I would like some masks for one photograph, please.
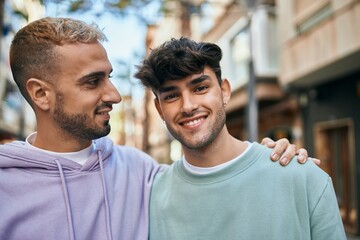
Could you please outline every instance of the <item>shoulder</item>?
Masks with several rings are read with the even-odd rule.
[[[281,192],[288,195],[293,193],[296,199],[300,201],[306,201],[310,209],[313,210],[316,206],[320,199],[323,199],[324,193],[333,191],[332,182],[330,176],[313,162],[309,161],[303,164],[299,163],[295,156],[287,166],[281,166],[279,162],[274,162],[270,160],[271,149],[267,149],[263,146],[259,146],[265,151],[262,151],[261,156],[252,167],[252,173],[256,172],[257,180],[264,184],[268,183],[276,189]],[[331,198],[336,199],[334,195],[331,195]]]
[[[104,157],[109,156],[116,156],[116,160],[117,159],[124,161],[130,161],[138,163],[145,162],[155,162],[155,160],[149,155],[138,149],[134,147],[124,145],[120,145],[116,144],[108,137],[104,137],[99,139],[95,140],[95,145],[97,150],[98,149],[105,154],[103,154]]]
[[[298,162],[297,156],[293,157],[293,158],[287,166],[283,166],[278,162],[274,162],[270,160],[270,155],[272,150],[264,146],[255,143],[255,146],[258,152],[261,152],[259,159],[257,159],[256,165],[259,171],[263,172],[265,174],[271,174],[271,178],[276,181],[276,180],[285,182],[287,184],[292,184],[305,186],[312,189],[324,189],[327,185],[330,177],[327,173],[310,160],[303,164]]]
[[[317,176],[324,177],[328,177],[328,174],[325,172],[312,161],[310,160],[303,164],[298,162],[297,156],[295,156],[291,159],[290,163],[286,166],[282,166],[278,161],[274,162],[270,159],[270,154],[271,156],[272,149],[254,142],[254,152],[260,153],[259,157],[257,160],[259,165],[265,167],[273,168],[274,170],[276,169],[277,171],[284,172],[284,174],[287,174],[292,173],[290,174],[296,173],[304,175],[308,175],[313,176],[314,174]]]
[[[31,148],[22,141],[15,141],[8,143],[4,144],[0,144],[0,159],[7,159],[7,158],[11,159],[15,157],[22,157],[30,155],[34,155],[37,153],[35,152],[34,152],[32,148]]]
[[[115,156],[121,161],[132,162],[130,163],[137,164],[153,164],[158,165],[157,161],[149,155],[146,153],[134,147],[121,145],[114,145],[113,155],[117,155]]]
[[[173,177],[178,175],[178,169],[180,165],[181,167],[182,161],[183,160],[178,160],[169,165],[162,165],[162,171],[161,171],[156,175],[155,182],[167,183],[167,180],[173,179]]]
[[[96,149],[100,150],[104,159],[108,158],[117,163],[121,163],[120,166],[127,166],[133,168],[151,168],[158,167],[159,165],[156,160],[149,155],[142,151],[134,147],[122,145],[114,144],[112,140],[108,137],[105,137],[95,140]]]
[[[112,153],[110,156],[114,169],[118,169],[119,172],[127,173],[131,172],[131,175],[135,177],[135,176],[139,179],[145,179],[150,180],[154,178],[156,174],[158,174],[164,167],[161,165],[154,159],[149,155],[142,151],[134,147],[128,146],[118,145],[114,145]]]
[[[8,143],[2,144],[0,144],[0,149],[5,151],[14,150],[22,148],[26,148],[27,146],[25,142],[23,141],[13,141]]]

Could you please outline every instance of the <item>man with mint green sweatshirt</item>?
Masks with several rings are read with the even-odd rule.
[[[231,240],[238,239],[255,240],[268,239],[281,240],[308,239],[337,240],[346,239],[336,197],[330,177],[312,162],[299,166],[297,161],[291,161],[286,170],[276,163],[267,160],[271,154],[269,150],[255,142],[240,141],[230,135],[225,124],[226,116],[225,109],[231,93],[229,81],[221,78],[220,62],[222,55],[221,50],[217,45],[210,43],[198,43],[185,38],[171,40],[154,49],[138,68],[136,75],[144,85],[150,88],[156,96],[155,105],[171,134],[182,143],[184,157],[162,172],[158,173],[154,180],[150,197],[150,240]]]

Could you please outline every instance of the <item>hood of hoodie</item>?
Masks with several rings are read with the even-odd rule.
[[[71,160],[57,156],[55,156],[33,148],[22,141],[16,141],[2,145],[0,145],[0,168],[25,168],[32,171],[38,171],[50,174],[57,174],[59,170],[56,161],[59,161],[64,172],[85,171],[97,170],[100,168],[99,163],[99,158],[105,163],[112,152],[113,143],[107,136],[94,141],[96,146],[95,150],[84,165],[81,165]]]
[[[75,186],[84,186],[91,184],[93,189],[102,190],[98,192],[92,201],[97,202],[97,208],[92,205],[90,212],[103,212],[105,223],[97,228],[105,236],[107,240],[112,240],[112,236],[109,198],[104,170],[105,164],[110,161],[113,150],[113,143],[107,136],[96,140],[94,140],[95,150],[90,156],[83,166],[71,160],[50,154],[32,147],[21,141],[17,141],[0,146],[0,170],[4,170],[3,179],[6,172],[8,178],[12,173],[14,168],[25,170],[20,172],[35,172],[40,174],[34,174],[35,183],[29,179],[26,189],[22,189],[27,176],[23,174],[13,175],[12,185],[6,190],[0,193],[10,192],[7,196],[26,193],[26,198],[21,195],[20,199],[22,208],[27,208],[26,212],[36,212],[38,208],[34,207],[45,199],[53,199],[47,203],[43,202],[44,206],[39,210],[45,209],[51,205],[51,209],[55,209],[59,206],[64,206],[62,214],[56,215],[56,219],[66,219],[67,227],[67,231],[70,240],[74,240],[76,235],[75,226],[73,222],[74,216],[74,211],[72,207],[79,209],[83,201],[83,196],[77,194],[77,192],[71,189]],[[45,211],[40,214],[35,214],[31,219],[36,218],[35,222],[43,222],[42,217],[46,215],[50,217],[54,217],[52,212]],[[82,178],[84,172],[89,172],[92,171],[97,171],[96,183],[101,178],[100,184],[95,187],[93,174],[86,174],[89,178]],[[10,219],[14,218],[21,211],[12,209],[6,216]],[[7,234],[1,231],[1,223],[0,226],[0,239],[10,239]],[[63,193],[57,195],[56,201],[48,195],[48,191],[52,192],[52,196],[57,193]],[[87,223],[93,224],[98,221],[94,219],[89,219]],[[48,180],[46,184],[38,185],[41,180]],[[36,186],[34,189],[28,190],[32,184]],[[27,228],[28,224],[23,224],[20,228]],[[77,229],[78,233],[85,234],[81,229]],[[41,175],[49,176],[49,178],[45,178]],[[49,227],[55,229],[54,224]],[[17,180],[21,183],[16,186]],[[13,226],[15,229],[19,224]],[[23,190],[19,191],[17,187]],[[35,238],[38,239],[46,239],[44,238]],[[32,230],[28,230],[33,234]]]

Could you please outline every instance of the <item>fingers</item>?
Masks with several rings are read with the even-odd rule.
[[[289,163],[290,159],[291,159],[295,156],[296,152],[296,148],[295,145],[288,143],[290,142],[286,139],[284,138],[277,141],[273,151],[271,155],[271,159],[274,161],[275,161],[279,160],[281,165],[285,166],[286,165]]]
[[[321,160],[316,158],[311,158],[312,161],[318,166],[322,165],[321,164]]]
[[[261,144],[266,146],[270,148],[274,148],[274,147],[276,144],[273,140],[267,137],[266,137],[262,139]]]
[[[302,148],[300,148],[297,152],[296,154],[298,155],[298,162],[302,164],[306,162],[308,159],[308,153],[306,149]]]
[[[298,162],[302,164],[309,160],[311,160],[318,166],[322,165],[321,164],[321,160],[316,158],[309,157],[308,154],[307,150],[303,148],[301,148],[297,151],[298,157]]]
[[[302,148],[296,150],[296,146],[288,141],[288,139],[284,138],[281,139],[275,142],[271,139],[267,137],[263,139],[262,138],[261,144],[266,146],[270,148],[274,148],[272,153],[271,154],[271,160],[274,161],[278,161],[279,159],[281,166],[286,166],[291,160],[295,155],[298,155],[298,162],[302,164],[310,159],[318,166],[322,165],[321,164],[321,160],[316,158],[310,158],[306,149]]]
[[[285,151],[282,155],[279,161],[282,166],[286,166],[291,160],[295,155],[296,153],[296,146],[293,144],[291,144],[289,143]]]
[[[271,156],[271,160],[274,161],[278,161],[279,159],[281,166],[286,166],[291,160],[295,155],[298,155],[298,162],[302,164],[306,162],[309,159],[307,150],[303,148],[296,150],[296,146],[288,141],[288,139],[284,138],[281,139],[275,142],[271,139],[266,137],[261,142],[261,144],[266,146],[270,148],[274,148],[272,153]],[[316,165],[320,166],[321,162],[320,160],[315,158],[311,158],[312,160]]]

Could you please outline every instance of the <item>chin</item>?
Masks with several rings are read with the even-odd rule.
[[[107,136],[109,134],[111,130],[110,125],[106,126],[102,126],[101,128],[93,129],[89,131],[85,131],[87,132],[82,134],[87,137],[93,139],[98,139]]]
[[[183,145],[187,148],[190,149],[200,149],[208,146],[209,144],[208,142],[204,142],[200,141],[196,142],[187,141],[183,141],[182,144]]]

